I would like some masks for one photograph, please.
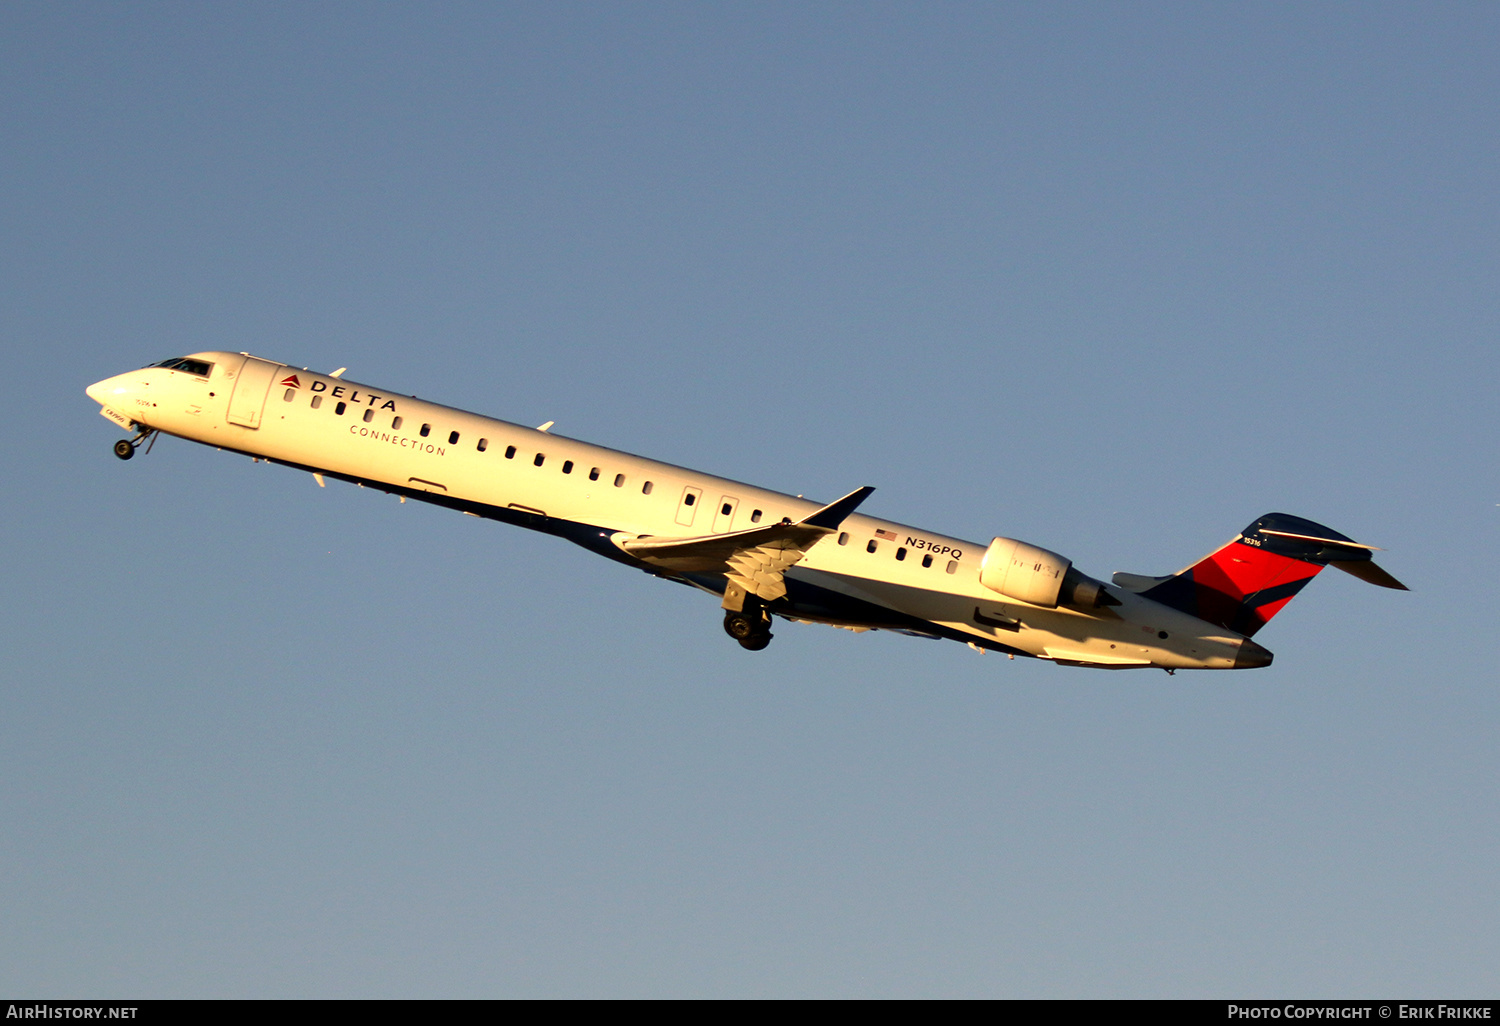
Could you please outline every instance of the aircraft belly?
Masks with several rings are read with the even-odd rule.
[[[1051,609],[1006,601],[986,590],[980,594],[937,591],[894,582],[859,578],[825,569],[795,567],[788,575],[817,585],[823,590],[902,613],[942,629],[949,636],[981,639],[1062,663],[1120,668],[1132,667],[1197,668],[1232,665],[1238,639],[1205,636],[1201,629],[1210,627],[1146,600],[1135,600],[1124,617],[1112,609],[1098,614],[1062,607]]]
[[[829,570],[799,566],[790,570],[787,577],[813,585],[821,590],[878,608],[890,610],[897,616],[940,626],[948,633],[970,638],[995,640],[1008,649],[1031,649],[1016,633],[999,630],[976,623],[971,615],[975,606],[974,597],[951,592],[936,591],[893,582],[856,577]]]

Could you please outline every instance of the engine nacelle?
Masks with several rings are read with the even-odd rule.
[[[979,580],[984,586],[1006,597],[1034,605],[1051,608],[1057,606],[1064,581],[1071,566],[1071,561],[1054,552],[1012,539],[996,537],[988,548],[980,565]]]

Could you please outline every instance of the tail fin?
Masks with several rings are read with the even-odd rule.
[[[1372,562],[1373,546],[1363,545],[1312,521],[1282,513],[1270,513],[1258,519],[1228,544],[1175,575],[1163,578],[1147,578],[1124,574],[1115,575],[1115,584],[1249,638],[1282,609],[1325,566],[1331,565],[1376,586],[1407,590],[1405,586]]]

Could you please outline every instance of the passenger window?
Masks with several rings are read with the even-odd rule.
[[[366,409],[363,415],[363,421],[368,423],[374,420],[374,409]]]
[[[534,466],[539,467],[543,466],[545,459],[545,454],[538,452],[533,460]]]
[[[403,423],[403,418],[399,416],[395,416],[392,421],[392,430],[399,430]]]
[[[849,538],[848,532],[841,532],[838,537],[837,542],[838,545],[843,546],[847,545]]]
[[[590,469],[589,478],[590,481],[597,481],[600,476],[600,469],[596,467]]]
[[[750,519],[752,523],[760,523],[762,516],[762,511],[758,509],[753,511]]]
[[[923,555],[922,562],[923,568],[931,568],[933,561],[932,555],[929,553]]]
[[[649,480],[644,483],[642,490],[642,494],[647,495],[651,494],[653,487],[653,483]]]
[[[614,487],[622,487],[625,482],[625,475],[622,473],[616,475],[614,481]]]
[[[690,492],[684,495],[683,502],[685,506],[694,506],[697,496]]]
[[[512,445],[507,447],[504,454],[506,459],[513,459],[517,451],[515,446]]]
[[[460,435],[459,431],[451,431],[449,437],[449,444],[454,446],[458,442]]]
[[[315,395],[311,398],[310,405],[311,409],[317,409],[321,407],[323,397],[320,395]]]
[[[345,413],[347,406],[344,401],[341,401],[336,404],[335,411],[336,415],[342,415]]]
[[[896,554],[897,561],[904,561],[908,550],[904,547],[898,547]]]
[[[954,574],[958,567],[957,561],[950,560],[947,565],[946,570],[947,574]]]
[[[480,438],[477,443],[476,447],[478,452],[483,452],[487,450],[488,442],[486,438]]]
[[[288,402],[292,402],[297,390],[293,388],[286,388],[284,395],[284,401]]]
[[[878,547],[878,543],[875,539],[871,539],[867,545],[867,552],[872,554],[876,552]]]
[[[728,516],[733,512],[733,506],[729,503],[724,503],[721,508],[721,515]]]
[[[429,436],[431,428],[430,424],[423,423],[419,431],[420,436],[425,437]]]
[[[574,465],[572,461],[565,461],[562,468],[562,474],[571,474]]]

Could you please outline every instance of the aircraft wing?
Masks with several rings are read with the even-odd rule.
[[[835,530],[874,489],[866,485],[794,523],[788,521],[731,533],[681,538],[654,536],[634,537],[615,535],[614,543],[631,556],[650,565],[671,571],[724,573],[732,583],[767,602],[786,595],[783,573],[802,559],[812,545]]]

